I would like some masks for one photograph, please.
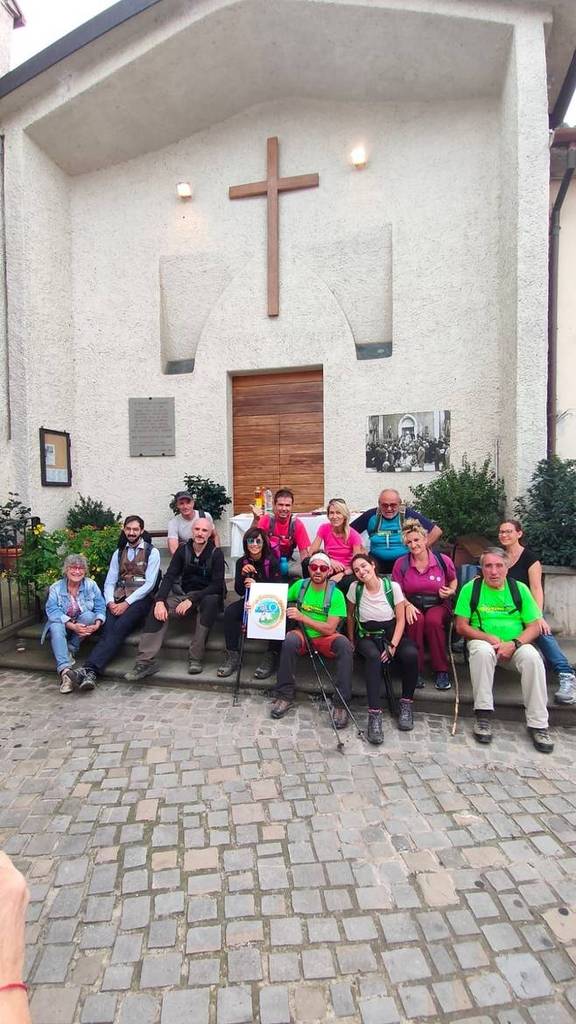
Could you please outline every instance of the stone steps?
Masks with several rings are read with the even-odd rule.
[[[157,674],[138,683],[126,683],[127,686],[145,686],[149,683],[169,687],[185,687],[191,689],[217,689],[222,692],[231,692],[235,684],[235,675],[227,679],[217,677],[217,670],[223,659],[224,651],[223,620],[220,616],[209,638],[203,673],[193,676],[187,674],[188,635],[186,622],[172,622],[160,655],[160,669]],[[41,623],[22,626],[16,635],[0,644],[0,668],[40,672],[54,677],[55,669],[49,643],[40,646]],[[523,721],[524,717],[518,678],[502,670],[497,670],[495,689],[497,713],[499,718]],[[246,644],[241,680],[242,689],[252,692],[266,692],[273,685],[274,677],[260,682],[252,677],[265,646],[262,642],[249,640]],[[452,716],[454,707],[454,690],[437,692],[430,678],[425,689],[416,691],[417,711]],[[117,656],[104,671],[103,680],[124,682],[123,676],[133,665],[139,638],[138,630],[128,638]],[[555,706],[553,697],[557,686],[555,678],[548,673],[548,698],[551,724],[576,725],[576,706]],[[455,662],[460,684],[460,714],[467,717],[472,713],[472,693],[468,669],[460,654],[455,654]],[[303,695],[317,694],[320,690],[309,659],[302,659],[297,676],[297,691]],[[360,666],[355,664],[353,679],[353,694],[361,703],[365,703],[365,689]],[[576,660],[576,638],[562,638],[562,646],[570,661]],[[80,663],[86,659],[92,641],[88,640],[82,645]],[[26,645],[24,650],[17,649],[17,641]],[[399,692],[398,680],[394,689]]]

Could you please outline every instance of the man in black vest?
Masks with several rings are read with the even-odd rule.
[[[127,516],[123,526],[123,537],[119,546],[112,556],[104,587],[104,596],[108,612],[101,637],[83,667],[69,673],[72,683],[82,690],[93,690],[98,675],[114,656],[128,635],[145,620],[153,605],[153,589],[157,581],[160,568],[160,554],[144,537],[144,520],[139,516]]]
[[[153,609],[149,614],[144,626],[134,667],[124,676],[128,680],[137,680],[156,673],[160,667],[156,659],[162,645],[170,617],[195,616],[195,626],[189,648],[188,673],[193,674],[201,673],[205,645],[210,630],[222,605],[225,590],[224,579],[224,558],[221,548],[216,548],[212,536],[212,524],[204,517],[193,522],[192,539],[177,549],[173,556],[157,594]]]

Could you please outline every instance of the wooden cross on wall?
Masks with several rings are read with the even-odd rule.
[[[280,178],[279,173],[278,137],[267,138],[267,180],[229,187],[229,199],[237,199],[263,195],[267,195],[267,281],[268,317],[279,316],[279,219],[278,196],[279,192],[319,186],[319,175],[316,173]]]

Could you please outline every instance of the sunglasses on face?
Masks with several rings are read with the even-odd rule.
[[[309,570],[313,572],[327,573],[331,571],[331,567],[322,563],[311,563],[309,566]]]
[[[399,504],[398,502],[390,503],[383,502],[379,504],[382,509],[393,509],[398,508]]]
[[[249,545],[258,546],[263,546],[263,539],[260,537],[252,537],[247,540],[247,544]]]

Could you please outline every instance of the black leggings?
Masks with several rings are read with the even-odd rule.
[[[382,663],[380,658],[383,648],[383,644],[379,637],[370,637],[366,636],[358,640],[356,647],[357,652],[364,660],[364,673],[366,684],[369,707],[375,709],[381,707],[380,693],[382,678]],[[399,665],[402,685],[402,697],[406,699],[412,699],[418,679],[418,652],[415,644],[404,635],[399,643],[392,661]],[[378,627],[382,629],[387,640],[391,640],[396,625],[395,620],[385,623],[374,623],[366,624],[374,628]]]

